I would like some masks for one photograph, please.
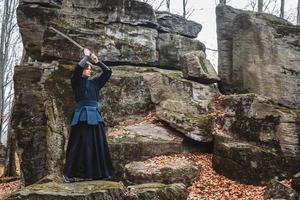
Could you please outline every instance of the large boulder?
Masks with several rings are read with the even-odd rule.
[[[65,102],[64,106],[65,108],[72,104],[68,98],[71,98],[70,90],[66,85],[66,81],[61,81],[51,92],[46,95],[48,89],[45,83],[49,77],[58,67],[58,63],[47,64],[37,63],[29,63],[16,67],[14,76],[15,85],[15,101],[12,118],[12,128],[14,129],[16,136],[17,147],[20,159],[20,165],[22,172],[23,182],[27,185],[34,183],[34,182],[52,171],[62,170],[62,163],[64,147],[64,140],[67,129],[65,125],[66,119],[60,114],[65,112],[65,115],[72,114],[62,110],[62,102]],[[64,98],[53,98],[52,93],[59,93]],[[66,71],[61,69],[59,76],[54,78],[60,79]],[[51,79],[49,79],[49,84],[53,83]],[[61,86],[65,88],[65,90],[61,90]]]
[[[59,175],[53,174],[46,176],[38,182],[26,187],[20,189],[12,193],[7,199],[8,200],[26,199],[30,200],[57,199],[67,200],[76,199],[108,199],[117,200],[122,198],[126,190],[126,188],[122,182],[106,181],[99,180],[95,181],[84,181],[72,183],[64,183]]]
[[[193,139],[201,141],[212,141],[213,121],[207,116],[209,103],[218,92],[212,85],[208,86],[183,79],[181,72],[176,72],[148,67],[122,66],[114,66],[112,77],[102,89],[99,99],[101,111],[108,129],[119,124],[124,121],[139,121],[150,112],[156,112],[159,117],[178,130],[172,132],[172,136],[168,136],[166,128],[160,128],[152,125],[137,128],[137,130],[129,130],[134,138],[126,138],[133,141],[138,129],[146,136],[136,137],[136,145],[131,142],[127,143],[125,138],[118,138],[125,143],[116,142],[112,147],[113,157],[128,159],[125,155],[136,156],[134,148],[140,148],[141,158],[153,156],[155,151],[159,149],[159,154],[171,152],[176,153],[181,151],[181,138],[184,134]],[[52,173],[60,173],[63,168],[67,141],[70,128],[70,119],[76,105],[69,78],[75,66],[68,64],[34,62],[32,63],[25,63],[15,68],[15,101],[12,119],[12,127],[16,134],[17,140],[18,153],[21,161],[22,181],[25,185],[29,185],[46,175]],[[168,101],[178,102],[175,107],[169,106]],[[159,148],[150,145],[151,141],[156,141]],[[145,147],[144,141],[150,139]],[[176,114],[181,111],[180,115]]]
[[[157,44],[157,48],[159,52],[158,65],[166,67],[164,68],[173,69],[181,69],[181,63],[180,65],[181,58],[184,54],[189,52],[192,51],[201,51],[199,50],[205,51],[206,49],[205,45],[201,42],[198,40],[189,38],[179,35],[171,33],[159,33],[158,35]]]
[[[136,125],[127,126],[116,132],[112,130],[108,132],[107,136],[108,143],[116,173],[117,177],[123,178],[123,174],[125,170],[125,165],[132,161],[138,161],[147,159],[154,156],[166,155],[170,154],[179,153],[183,152],[185,150],[182,138],[173,131],[168,128],[153,124],[144,122]]]
[[[267,14],[244,12],[222,5],[217,6],[218,41],[220,52],[220,67],[219,74],[222,80],[220,89],[225,92],[227,91],[226,86],[231,90],[238,93],[248,93],[248,92],[260,94],[269,97],[280,104],[292,108],[300,108],[300,104],[298,100],[300,97],[300,92],[299,88],[300,82],[300,72],[299,68],[300,60],[296,58],[300,57],[300,52],[298,45],[300,28],[282,19],[272,15]]]
[[[220,79],[217,74],[213,66],[207,58],[206,60],[206,54],[202,51],[192,51],[183,55],[181,60],[182,66],[183,77],[200,83],[207,84],[215,83],[219,81],[220,81]]]
[[[128,183],[137,183],[158,182],[167,184],[172,183],[179,183],[179,182],[183,183],[187,186],[190,186],[198,174],[198,168],[195,162],[187,159],[174,156],[160,156],[148,159],[144,161],[134,161],[129,163],[125,165],[125,178]]]
[[[178,62],[181,54],[193,50],[205,50],[205,46],[199,40],[189,38],[195,38],[201,29],[201,25],[183,18],[175,15],[157,12],[160,20],[158,24],[156,14],[153,9],[149,4],[136,0],[90,1],[60,1],[30,0],[21,0],[17,12],[18,23],[27,55],[33,58],[42,61],[62,60],[64,62],[76,61],[80,59],[80,48],[50,28],[50,26],[68,35],[82,46],[89,48],[97,54],[103,61],[107,61],[116,64],[146,64],[164,67],[177,68],[181,68]],[[172,52],[168,52],[167,47],[171,47]],[[178,48],[175,52],[174,45]],[[159,31],[162,35],[157,35]]]
[[[59,8],[55,8],[44,1],[21,1],[18,10],[18,23],[23,40],[25,49],[30,56],[36,59],[50,60],[55,59],[74,60],[78,60],[80,55],[80,49],[69,41],[48,28],[52,26],[61,31],[67,33],[84,47],[88,47],[97,53],[104,60],[114,62],[128,62],[138,64],[142,64],[153,63],[157,61],[156,43],[157,31],[154,27],[157,27],[155,14],[153,8],[148,4],[143,2],[132,0],[117,0],[113,1],[103,1],[105,2],[91,1],[87,2],[81,1],[71,1],[63,2]]]
[[[296,191],[289,187],[283,184],[278,181],[273,179],[274,180],[271,180],[267,186],[265,191],[263,195],[264,197],[264,199],[277,199],[294,200],[298,200],[299,195],[298,194]]]
[[[213,84],[209,85],[200,84],[183,78],[182,72],[175,72],[171,70],[166,70],[158,69],[160,73],[150,72],[144,74],[145,83],[149,86],[152,102],[155,103],[156,111],[158,118],[168,123],[172,127],[191,139],[202,142],[211,142],[213,138],[212,136],[213,128],[213,119],[207,114],[210,112],[209,108],[209,104],[219,93],[215,86]]]
[[[177,183],[166,185],[167,184],[157,183],[144,183],[146,184],[142,184],[130,186],[126,187],[129,189],[128,196],[127,194],[125,200],[176,200],[186,200],[188,196],[188,193],[185,185],[181,183]]]
[[[90,30],[84,24],[79,27],[72,26],[72,20],[67,15],[65,19],[50,20],[49,24],[63,32],[68,32],[73,39],[80,44],[93,50],[98,55],[101,60],[117,63],[148,64],[154,64],[158,60],[157,56],[156,45],[157,30],[151,28],[140,26],[134,26],[129,24],[115,23],[106,25],[106,24],[91,25],[97,30]],[[75,45],[51,30],[45,30],[41,53],[44,59],[51,60],[51,59],[70,60],[80,60],[80,49]]]
[[[182,16],[165,11],[155,11],[156,16],[158,24],[159,24],[158,29],[161,32],[167,32],[174,33],[188,37],[192,38],[196,38],[198,34],[201,30],[202,29],[202,25],[193,21],[189,20],[187,20]]]
[[[80,181],[72,183],[63,183],[61,176],[54,174],[46,176],[34,184],[20,189],[12,193],[6,200],[15,200],[19,199],[36,200],[48,200],[52,199],[71,200],[93,199],[128,200],[151,200],[155,199],[160,200],[185,200],[187,197],[187,192],[186,187],[183,183],[172,184],[150,183],[146,184],[134,185],[127,187],[120,181],[119,182],[98,180],[90,181]]]
[[[235,9],[229,6],[223,4],[219,4],[216,8],[216,19],[217,33],[218,55],[219,59],[218,60],[218,74],[222,81],[219,85],[220,91],[228,93],[232,92],[231,88],[232,70],[233,44],[233,27],[232,22],[235,17],[239,14],[246,11]]]
[[[239,95],[231,95],[225,96],[223,100],[220,100],[218,110],[223,114],[219,116],[216,127],[219,129],[215,135],[215,139],[213,159],[213,168],[218,172],[233,179],[246,183],[257,184],[265,184],[274,177],[284,178],[288,178],[300,170],[300,145],[299,141],[300,114],[300,110],[294,110],[279,106],[270,100],[255,94],[241,94]]]

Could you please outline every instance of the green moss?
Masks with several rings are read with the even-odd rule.
[[[51,24],[52,24],[56,25],[60,27],[62,27],[66,29],[70,29],[74,27],[69,24],[69,23],[62,19],[53,19],[48,22]]]
[[[51,104],[52,99],[55,99],[58,107],[62,108],[62,110],[65,116],[66,122],[67,124],[76,105],[76,103],[74,99],[74,95],[71,87],[69,77],[70,77],[72,72],[71,69],[74,67],[71,65],[60,65],[58,69],[54,72],[51,75],[46,81],[45,84],[45,89],[48,95],[48,99]]]
[[[182,80],[182,76],[181,73],[177,72],[169,72],[167,73],[163,73],[163,74],[172,79],[178,80]]]

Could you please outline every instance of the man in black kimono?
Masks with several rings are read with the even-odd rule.
[[[74,71],[71,77],[71,84],[77,105],[72,115],[70,123],[72,125],[66,152],[66,162],[64,168],[63,182],[74,182],[76,178],[88,180],[111,179],[114,175],[114,171],[108,146],[105,133],[105,124],[99,109],[99,93],[112,74],[112,70],[87,49],[83,49],[85,55],[78,64],[76,64]],[[91,67],[88,63],[88,61],[101,68],[102,70],[102,74],[92,79],[88,79],[91,74]]]

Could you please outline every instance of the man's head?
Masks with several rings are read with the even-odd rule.
[[[84,68],[82,73],[82,77],[83,77],[87,78],[91,76],[91,66],[88,64],[86,64]]]

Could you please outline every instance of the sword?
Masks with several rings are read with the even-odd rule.
[[[58,30],[53,27],[49,26],[51,27],[48,28],[54,31],[62,36],[71,42],[82,50],[84,49],[81,45],[71,38],[65,34]],[[93,64],[88,61],[87,60],[87,64],[92,65],[90,66],[94,66]]]

